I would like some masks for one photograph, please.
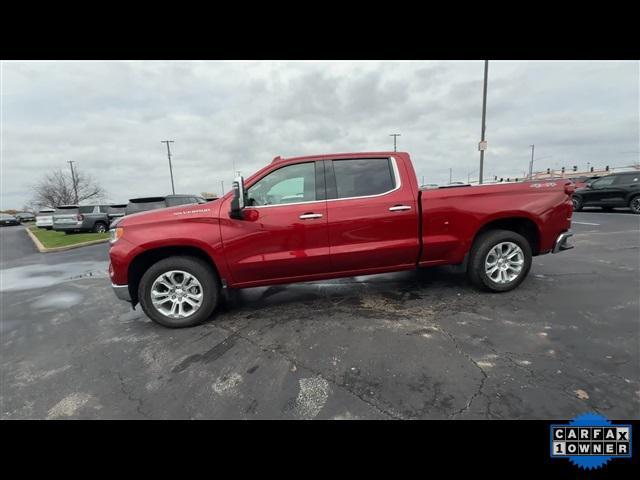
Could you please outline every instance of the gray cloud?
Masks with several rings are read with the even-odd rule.
[[[166,150],[160,139],[173,138],[174,174],[178,192],[220,191],[220,179],[229,187],[234,165],[247,176],[278,155],[288,156],[331,152],[388,150],[393,145],[389,133],[400,132],[399,147],[412,153],[418,175],[429,182],[447,182],[450,166],[456,179],[466,179],[468,173],[477,172],[480,125],[483,63],[479,61],[449,62],[2,62],[1,208],[20,208],[30,197],[29,186],[43,173],[54,168],[66,168],[68,159],[103,182],[113,202],[136,196],[164,194],[170,191]],[[486,175],[517,176],[527,169],[530,143],[535,143],[538,156],[545,157],[536,167],[627,165],[639,159],[639,62],[491,62],[489,71]]]

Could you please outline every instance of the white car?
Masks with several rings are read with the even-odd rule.
[[[56,211],[53,209],[41,209],[36,216],[36,226],[39,228],[45,228],[49,230],[53,228],[53,213]]]

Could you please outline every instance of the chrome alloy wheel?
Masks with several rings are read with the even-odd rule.
[[[485,271],[487,276],[494,282],[500,284],[506,284],[512,282],[518,277],[522,270],[524,265],[524,255],[522,249],[516,244],[512,242],[503,242],[494,246],[488,253],[485,259]]]
[[[640,213],[640,196],[635,196],[637,197],[633,198],[630,204],[630,206],[631,210],[635,213]]]
[[[165,316],[172,318],[177,318],[181,319],[191,316],[201,307],[203,300],[203,289],[201,284],[196,277],[187,272],[178,270],[174,270],[163,273],[154,280],[151,289],[151,301],[156,310]]]

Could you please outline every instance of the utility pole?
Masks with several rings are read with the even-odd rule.
[[[488,81],[488,60],[485,60],[484,71],[483,101],[482,114],[481,138],[480,155],[479,178],[479,184],[483,184],[483,174],[484,152],[485,147],[486,149],[485,138],[485,132],[486,126],[485,122],[486,118],[487,85]]]
[[[221,185],[222,195],[220,196],[224,196],[225,192],[224,191],[224,182],[225,181],[221,180]]]
[[[175,142],[172,140],[163,140],[165,141],[161,141],[161,143],[166,143],[170,170],[171,182],[172,188],[172,192],[175,196],[175,192],[174,183],[172,170],[171,155],[170,148],[169,144]]]
[[[78,200],[77,183],[73,167],[73,163],[75,163],[75,161],[67,161],[70,165],[72,177],[73,189],[74,187],[75,202],[76,206],[78,204]]]
[[[529,166],[529,179],[533,178],[532,177],[532,173],[534,160],[534,153],[535,145],[531,144],[533,145],[530,145],[531,149],[531,158]]]
[[[452,182],[452,168],[450,168],[449,171],[449,184],[453,183]]]
[[[397,150],[397,137],[402,135],[397,133],[388,135],[394,137],[394,152],[398,151]]]

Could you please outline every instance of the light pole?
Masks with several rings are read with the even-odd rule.
[[[486,149],[485,138],[486,122],[485,124],[486,116],[487,86],[488,80],[488,60],[485,60],[484,71],[483,99],[482,116],[481,136],[480,153],[479,180],[479,184],[483,184],[483,173],[484,151]]]
[[[170,148],[169,144],[175,142],[172,140],[163,140],[165,141],[161,141],[161,143],[166,143],[170,170],[171,182],[172,188],[172,192],[175,196],[175,192],[174,183],[172,169]]]
[[[394,137],[394,152],[398,151],[397,150],[397,137],[402,135],[400,134],[395,133],[395,134],[388,135]]]
[[[531,158],[529,166],[529,179],[533,178],[532,177],[532,172],[534,160],[534,153],[535,145],[531,144],[533,145],[530,145],[531,149]]]
[[[76,180],[74,171],[73,167],[73,163],[75,163],[75,161],[67,161],[70,165],[72,177],[72,182],[74,190],[75,199],[75,203],[77,206],[78,202],[77,182]]]

